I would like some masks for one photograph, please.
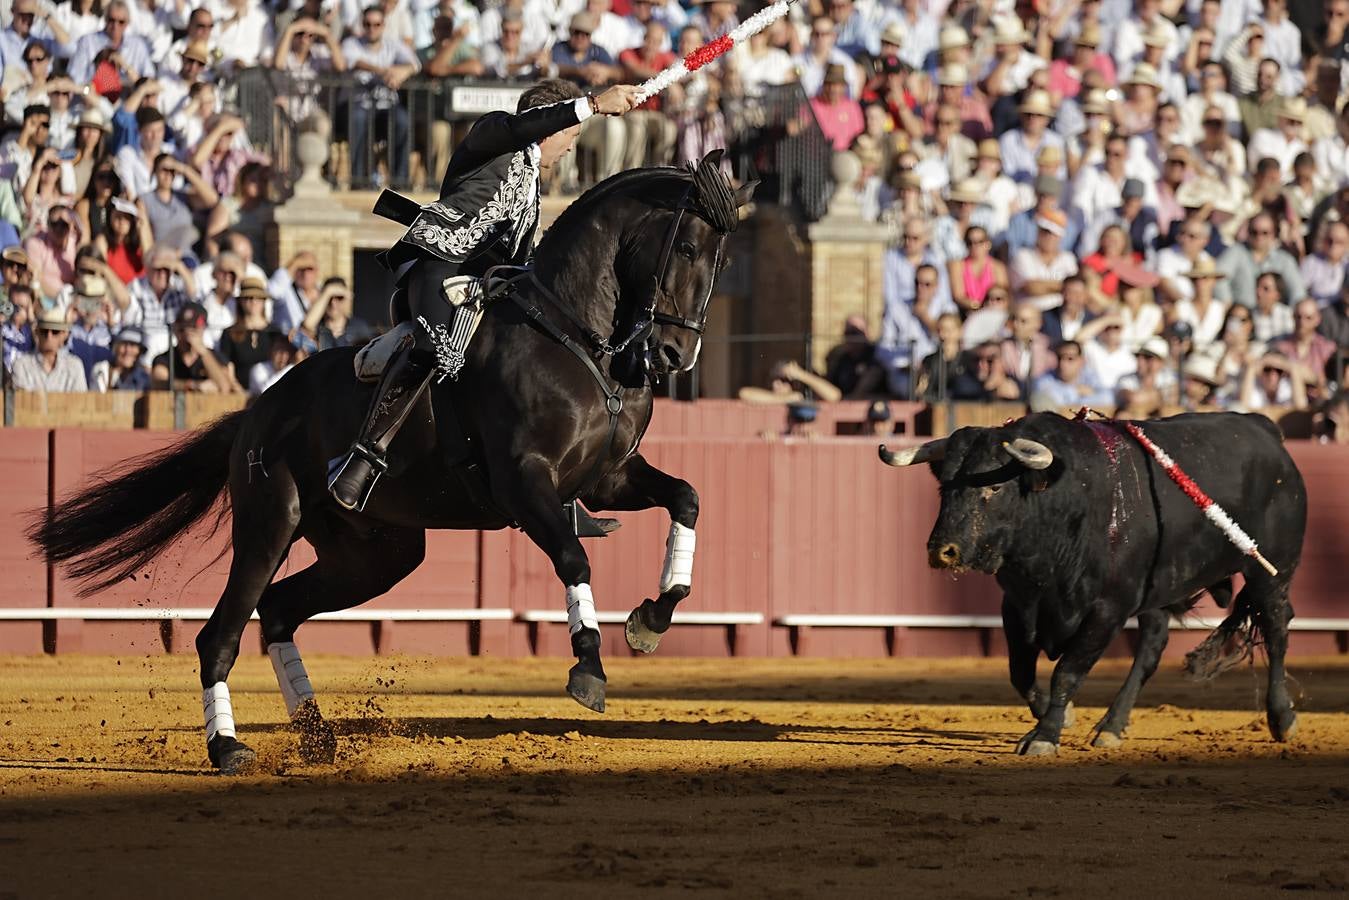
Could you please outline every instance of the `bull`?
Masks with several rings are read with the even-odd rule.
[[[1132,616],[1138,619],[1139,639],[1132,669],[1095,731],[1095,746],[1118,746],[1141,688],[1155,671],[1168,638],[1168,619],[1190,610],[1206,590],[1230,612],[1206,645],[1218,646],[1240,635],[1263,639],[1268,659],[1267,723],[1275,740],[1285,741],[1296,729],[1296,717],[1285,683],[1291,580],[1299,563],[1306,521],[1306,489],[1275,425],[1264,416],[1229,413],[1183,415],[1141,423],[1144,432],[1245,529],[1279,573],[1272,575],[1232,544],[1170,479],[1152,456],[1118,424],[1068,419],[1042,412],[993,428],[963,427],[946,438],[896,452],[880,447],[882,461],[898,467],[928,462],[940,485],[940,510],[927,544],[930,566],[955,572],[974,570],[994,574],[1003,592],[1002,615],[1008,648],[1010,681],[1035,716],[1036,726],[1016,743],[1019,754],[1039,755],[1056,753],[1069,705],[1086,675]],[[1041,652],[1056,662],[1047,692],[1037,681],[1037,662]],[[1242,574],[1245,584],[1234,600],[1232,576]]]

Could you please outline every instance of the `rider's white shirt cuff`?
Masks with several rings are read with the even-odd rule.
[[[589,97],[582,97],[574,100],[574,106],[579,124],[585,121],[593,114],[592,111]]]

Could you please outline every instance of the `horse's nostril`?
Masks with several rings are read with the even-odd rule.
[[[664,345],[661,350],[662,354],[673,369],[678,369],[682,360],[682,356],[678,349],[670,345]]]

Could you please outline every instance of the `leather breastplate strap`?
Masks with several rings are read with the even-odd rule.
[[[508,297],[521,309],[524,314],[546,334],[567,349],[584,365],[604,394],[606,410],[609,416],[609,427],[604,449],[574,495],[572,499],[588,493],[596,487],[605,473],[604,465],[612,452],[619,420],[624,407],[621,387],[611,387],[583,344],[548,319],[540,306],[517,289],[514,278],[506,290]]]

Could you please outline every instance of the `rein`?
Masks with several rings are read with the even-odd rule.
[[[726,235],[722,232],[717,245],[712,278],[706,295],[695,311],[697,318],[685,317],[665,284],[678,231],[686,211],[696,210],[692,203],[695,187],[690,183],[677,205],[665,235],[649,298],[629,333],[616,343],[603,337],[541,281],[532,267],[509,278],[499,287],[489,292],[486,300],[504,296],[513,302],[533,324],[574,355],[585,367],[602,392],[609,421],[605,447],[571,499],[587,494],[595,488],[606,473],[605,463],[611,455],[624,405],[622,386],[612,387],[596,363],[596,358],[612,357],[625,351],[636,341],[645,339],[656,324],[691,330],[700,335],[704,333],[716,272],[720,267]],[[518,288],[528,280],[534,291],[581,333],[583,340],[571,336],[549,318],[542,307]],[[661,296],[667,297],[677,314],[660,313],[655,309]],[[634,452],[641,437],[640,433],[632,446],[623,455],[624,460]],[[489,280],[492,274],[490,269],[483,280]]]

